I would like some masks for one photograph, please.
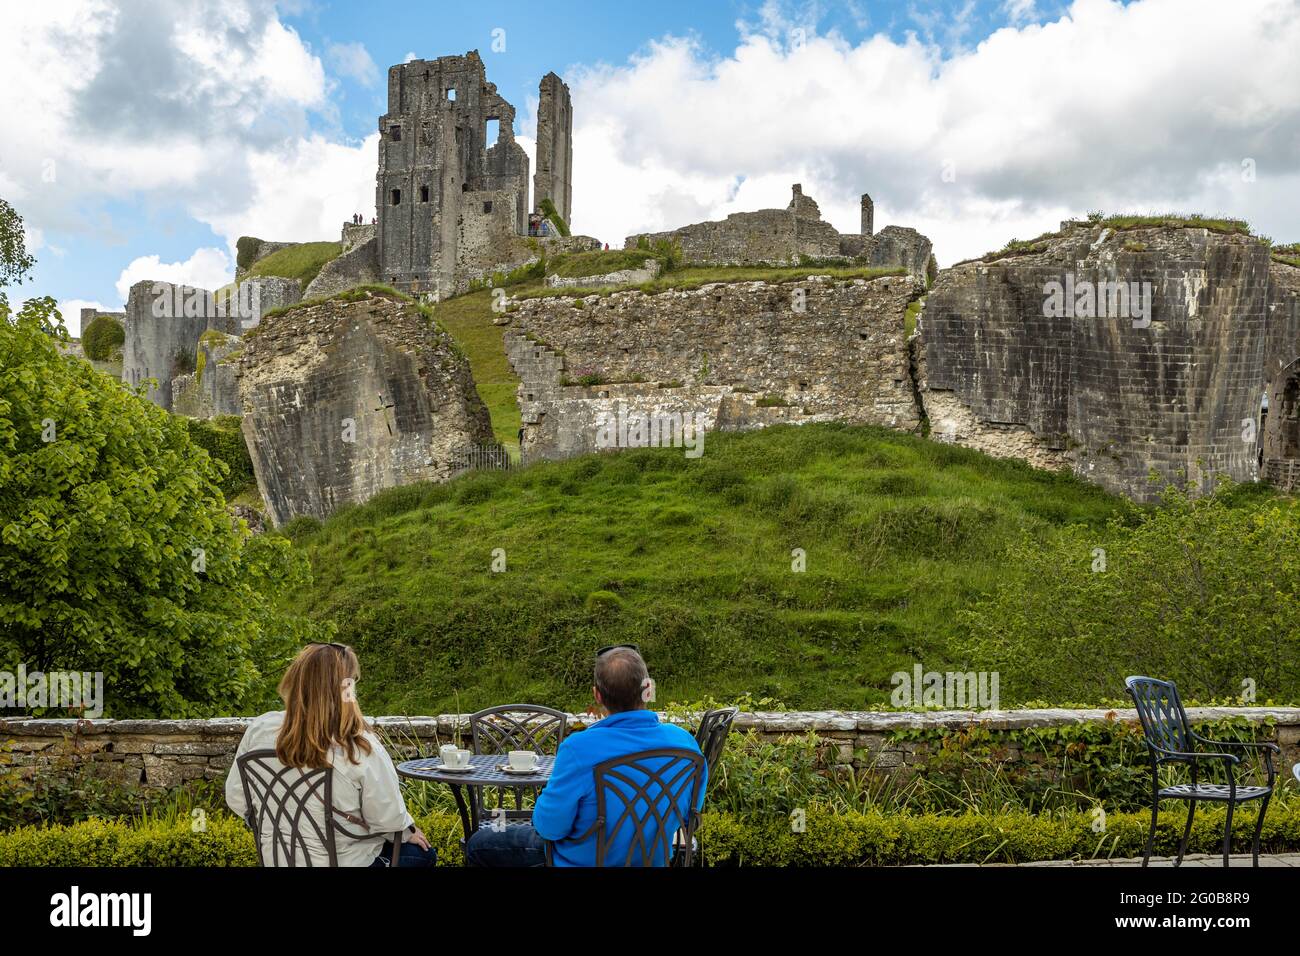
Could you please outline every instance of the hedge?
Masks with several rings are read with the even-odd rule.
[[[81,340],[85,357],[92,360],[103,361],[110,360],[115,352],[123,347],[125,339],[124,326],[110,316],[100,315],[91,321],[81,333]]]
[[[1078,858],[1139,856],[1145,844],[1148,814],[1110,814],[1103,833],[1093,832],[1094,819],[1087,814],[1051,815],[1011,814],[947,816],[928,814],[837,813],[811,806],[804,817],[804,832],[795,833],[789,820],[745,821],[727,813],[705,812],[699,832],[705,863],[714,866],[884,866],[944,863],[1007,863]],[[203,832],[192,832],[190,820],[136,824],[99,820],[46,828],[25,827],[0,834],[0,866],[255,866],[256,854],[251,835],[242,822],[224,813],[210,817]],[[1270,807],[1261,840],[1264,853],[1300,849],[1300,803],[1289,807]],[[417,820],[439,853],[439,866],[461,866],[460,821],[454,813],[432,813]],[[1198,811],[1188,852],[1217,853],[1221,847],[1222,810]],[[1175,852],[1186,814],[1172,807],[1162,814],[1155,851],[1164,856]],[[1254,807],[1235,814],[1233,852],[1248,852],[1254,824]]]

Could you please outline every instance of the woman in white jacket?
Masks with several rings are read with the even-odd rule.
[[[277,689],[286,709],[261,715],[252,721],[241,741],[225,786],[226,801],[232,812],[246,820],[249,810],[237,760],[247,752],[273,748],[280,765],[308,770],[332,767],[332,798],[335,821],[341,829],[335,829],[336,857],[339,866],[383,866],[391,855],[392,844],[379,842],[400,830],[404,835],[399,866],[433,866],[435,853],[405,807],[394,765],[376,735],[369,729],[355,696],[360,664],[351,648],[340,643],[307,645],[290,665]],[[329,865],[328,852],[313,827],[305,822],[299,827],[313,866]],[[265,862],[274,861],[269,823],[260,835]],[[322,828],[326,817],[323,801],[313,817]]]

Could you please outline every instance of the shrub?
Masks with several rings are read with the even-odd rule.
[[[555,227],[560,236],[565,237],[569,237],[571,233],[568,225],[559,213],[550,197],[545,197],[540,204],[540,211]]]
[[[124,327],[112,317],[105,315],[99,315],[82,331],[81,340],[86,358],[98,361],[109,361],[116,351],[124,345],[125,337]]]
[[[709,866],[894,866],[923,864],[1008,863],[1069,859],[1139,857],[1146,842],[1148,814],[1108,814],[1104,833],[1093,832],[1093,817],[1085,813],[1038,815],[1023,813],[943,815],[932,814],[836,813],[816,804],[792,809],[803,813],[760,820],[743,820],[726,811],[705,809],[698,832],[704,861]],[[208,814],[203,829],[196,833],[189,819],[132,823],[97,819],[68,826],[25,827],[0,834],[0,867],[257,866],[253,836],[244,823],[223,811]],[[417,816],[417,823],[437,850],[439,866],[462,866],[461,824],[456,813],[435,812]],[[1292,807],[1272,805],[1265,819],[1261,840],[1262,852],[1295,851],[1300,845],[1300,811]],[[1215,853],[1220,850],[1224,810],[1204,808],[1197,813],[1189,841],[1190,853]],[[1154,852],[1161,855],[1175,854],[1186,815],[1180,808],[1161,814]],[[1254,825],[1253,811],[1234,815],[1233,852],[1248,852]]]

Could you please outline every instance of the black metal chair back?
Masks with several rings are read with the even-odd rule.
[[[328,809],[332,804],[332,768],[305,770],[282,765],[273,749],[252,750],[238,758],[237,762],[247,807],[247,824],[253,832],[260,866],[292,867],[313,865],[308,836],[312,835],[327,855],[331,867],[337,866],[334,819]],[[262,837],[265,833],[269,838],[272,860],[265,860]]]
[[[711,786],[714,777],[714,771],[725,746],[732,724],[739,712],[737,706],[707,711],[703,716],[695,736],[707,763],[709,774],[708,780]]]
[[[501,754],[513,750],[533,750],[540,755],[548,753],[554,754],[567,733],[567,715],[560,711],[539,705],[511,704],[488,708],[472,714],[469,719],[474,754]]]
[[[689,867],[693,851],[692,840],[700,818],[697,809],[704,780],[705,758],[699,753],[679,748],[662,748],[638,752],[604,761],[594,767],[598,818],[593,826],[596,837],[596,866],[665,866],[674,862],[674,852],[685,857],[680,863]],[[611,844],[625,834],[630,836],[627,852],[620,861],[608,859]]]
[[[482,709],[469,717],[473,753],[483,755],[507,754],[510,750],[532,750],[539,755],[556,753],[568,730],[566,714],[553,708],[528,704],[508,704]],[[506,809],[505,793],[513,795],[513,809],[503,818],[507,820],[526,821],[531,813],[523,809],[524,790],[519,788],[484,787],[469,789],[473,825],[478,828],[485,809]]]
[[[1141,676],[1129,676],[1125,682],[1127,690],[1135,705],[1149,750],[1182,753],[1194,750],[1194,737],[1174,683]]]

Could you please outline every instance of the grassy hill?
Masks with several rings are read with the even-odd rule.
[[[688,461],[680,449],[646,449],[608,453],[506,473],[476,474],[445,485],[415,485],[392,490],[323,523],[301,519],[285,529],[311,557],[316,581],[291,597],[295,609],[338,622],[338,639],[358,647],[364,669],[359,691],[369,713],[425,714],[523,700],[582,710],[589,698],[591,654],[601,644],[638,643],[657,678],[659,702],[771,696],[791,706],[853,708],[888,702],[891,673],[921,661],[929,670],[945,667],[956,613],[999,580],[1002,549],[1023,530],[1048,538],[1073,522],[1100,528],[1108,516],[1130,509],[1125,503],[1077,480],[882,429],[811,424],[707,437],[703,457]],[[806,572],[792,571],[792,549],[806,552]],[[491,571],[494,549],[505,549],[506,571]]]

